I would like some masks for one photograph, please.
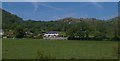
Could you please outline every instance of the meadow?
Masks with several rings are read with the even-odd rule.
[[[117,57],[118,55],[118,42],[114,41],[89,41],[67,40],[48,40],[32,39],[3,39],[2,42],[2,51],[3,59],[38,59],[37,57],[39,52],[41,51],[42,52],[47,55],[51,55],[53,57],[51,58],[60,59],[73,59],[71,58],[78,59],[115,59],[119,57]]]

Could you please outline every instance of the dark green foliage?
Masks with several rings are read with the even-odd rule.
[[[23,19],[15,15],[5,11],[6,10],[2,10],[2,23],[3,27],[1,28],[6,29],[12,29],[16,28],[16,25],[22,25],[23,20],[21,20]]]
[[[16,29],[15,35],[16,33],[16,38],[23,38],[25,34],[24,30],[22,29],[24,28],[18,27]]]

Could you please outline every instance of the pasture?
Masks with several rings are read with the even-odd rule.
[[[69,40],[48,40],[32,39],[3,39],[2,42],[2,49],[3,59],[37,59],[38,52],[40,51],[44,51],[45,54],[49,54],[56,58],[57,59],[69,59],[73,58],[78,59],[115,59],[117,58],[118,46],[118,42],[114,41],[85,41]]]

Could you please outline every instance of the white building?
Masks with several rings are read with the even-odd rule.
[[[58,37],[59,35],[60,34],[56,31],[48,31],[50,32],[46,32],[44,35],[44,37],[52,37],[50,38],[54,37]]]
[[[2,29],[0,29],[0,39],[2,37],[3,33]]]

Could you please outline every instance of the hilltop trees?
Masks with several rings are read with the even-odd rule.
[[[22,25],[23,21],[22,18],[19,17],[4,10],[2,10],[2,23],[3,27],[1,28],[6,29],[12,29],[16,28],[16,25]]]

